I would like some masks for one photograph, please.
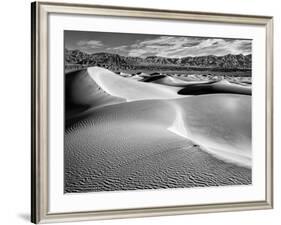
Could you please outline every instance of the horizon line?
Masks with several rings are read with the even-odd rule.
[[[100,54],[102,53],[107,54],[117,55],[130,58],[138,58],[145,59],[149,57],[167,58],[174,59],[179,59],[189,57],[195,58],[211,56],[219,57],[223,57],[228,55],[232,55],[235,56],[240,55],[247,56],[252,55],[252,53],[246,54],[241,54],[243,53],[237,54],[232,54],[218,55],[211,54],[209,55],[193,56],[189,55],[182,57],[168,57],[152,55],[144,57],[138,56],[126,56],[119,53],[115,53],[102,51],[101,52],[89,53],[79,49],[69,49],[65,47],[64,49],[70,51],[79,51],[89,55]]]

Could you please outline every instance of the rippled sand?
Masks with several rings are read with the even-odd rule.
[[[115,191],[124,190],[167,188],[200,187],[230,185],[244,185],[251,184],[251,124],[249,118],[251,114],[250,105],[250,97],[242,95],[207,95],[194,97],[174,98],[174,92],[170,89],[166,93],[171,94],[172,98],[164,99],[147,99],[147,91],[144,99],[127,102],[118,102],[121,98],[118,94],[118,90],[112,90],[116,93],[112,96],[114,104],[110,104],[92,107],[79,114],[76,118],[68,121],[65,134],[65,192]],[[130,100],[130,93],[122,93],[123,99]],[[110,94],[104,90],[104,95]],[[154,96],[157,92],[152,92]]]

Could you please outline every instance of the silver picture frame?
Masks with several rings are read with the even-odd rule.
[[[32,86],[31,90],[32,94],[31,100],[32,104],[32,131],[31,135],[32,139],[31,156],[31,222],[36,223],[93,220],[123,218],[142,217],[172,215],[200,213],[222,212],[231,211],[248,210],[269,209],[273,208],[273,18],[269,16],[261,16],[197,12],[175,11],[144,8],[130,8],[111,6],[92,5],[57,3],[39,2],[33,2],[31,6],[31,23],[32,31],[31,35],[32,51]],[[90,211],[74,212],[49,213],[48,161],[48,117],[49,92],[48,80],[48,13],[93,15],[127,17],[152,18],[174,20],[226,23],[233,24],[243,24],[264,26],[266,30],[266,54],[264,57],[266,68],[265,74],[266,76],[266,108],[266,127],[265,134],[266,146],[264,146],[265,152],[266,165],[265,170],[266,175],[265,186],[265,199],[260,201],[237,202],[191,205],[168,206],[160,207],[138,208],[131,208],[116,210]]]

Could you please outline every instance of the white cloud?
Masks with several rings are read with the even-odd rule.
[[[82,40],[77,42],[77,46],[81,47],[79,48],[86,51],[91,51],[93,49],[99,48],[104,46],[102,42],[101,41],[93,40]]]
[[[250,54],[251,52],[251,41],[247,40],[235,40],[215,39],[208,39],[204,40],[198,45],[190,47],[178,48],[178,49],[167,54],[166,55],[166,56],[170,56],[183,57],[188,55],[192,56],[215,55],[220,56],[228,54]]]
[[[251,40],[226,39],[218,38],[211,38],[189,37],[165,36],[159,36],[153,39],[147,40],[138,40],[134,43],[129,45],[124,45],[112,47],[103,44],[103,42],[98,40],[82,40],[77,42],[76,45],[80,50],[90,53],[97,51],[106,51],[122,55],[129,56],[138,57],[157,56],[164,57],[179,58],[189,56],[196,56],[213,55],[220,56],[228,54],[250,54],[252,50]]]
[[[251,41],[247,40],[242,40],[211,38],[180,37],[162,36],[151,40],[139,41],[129,46],[120,46],[113,49],[114,50],[127,55],[132,56],[145,57],[151,55],[166,57],[177,57],[177,58],[189,56],[218,55],[217,56],[229,54],[251,54]]]

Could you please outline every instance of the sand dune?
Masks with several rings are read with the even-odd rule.
[[[146,189],[232,185],[251,184],[251,96],[234,94],[217,94],[194,96],[177,95],[177,89],[161,84],[147,83],[121,77],[105,69],[94,67],[77,75],[93,81],[90,86],[93,92],[86,92],[93,94],[89,99],[96,98],[94,92],[113,99],[114,104],[105,104],[99,107],[93,107],[79,114],[73,122],[65,129],[65,192],[74,192],[103,191]],[[74,99],[79,102],[89,101],[83,90],[81,95]],[[76,88],[69,88],[70,95],[72,90],[77,91]],[[128,102],[117,102],[125,98]],[[70,83],[79,85],[75,80]]]
[[[168,128],[169,130],[194,141],[204,148],[204,150],[213,154],[217,157],[224,160],[243,166],[251,168],[251,97],[242,95],[228,95],[205,95],[173,101],[174,107],[177,107],[177,114],[172,126]]]
[[[166,77],[166,75],[162,75],[158,74],[157,75],[153,75],[148,77],[146,77],[141,81],[146,82],[150,82],[157,81],[158,80]]]
[[[138,74],[136,74],[142,77],[149,77],[150,75],[146,73],[142,72]]]
[[[214,82],[212,81],[186,81],[178,79],[179,78],[163,75],[157,75],[159,76],[155,76],[147,78],[141,81],[148,82],[156,83],[169,86],[180,87],[187,87],[192,84],[206,84]]]
[[[189,75],[180,76],[176,77],[181,80],[188,81],[188,82],[191,81],[202,81],[202,75],[200,74],[187,74]],[[203,71],[202,73],[204,73]],[[207,78],[206,80],[208,80]]]
[[[81,70],[66,74],[65,83],[65,105],[66,119],[70,118],[90,108],[104,106],[104,105],[120,103],[125,101],[125,99],[120,98],[110,95],[101,89],[92,78],[88,75],[87,70]]]
[[[222,80],[220,81],[208,83],[200,83],[187,85],[185,88],[181,89],[178,93],[182,95],[199,95],[204,94],[223,93],[241,94],[246,95],[251,95],[251,87],[244,86],[237,84],[231,83],[226,80]]]
[[[195,95],[210,94],[227,93],[238,94],[251,95],[251,87],[246,85],[244,85],[237,83],[231,82],[231,83],[226,80],[213,81],[207,80],[185,80],[165,75],[156,75],[149,77],[145,78],[140,81],[160,84],[168,86],[176,87],[180,88],[178,92],[179,95]]]
[[[123,77],[131,77],[132,75],[128,73],[120,72],[120,75]]]
[[[173,125],[178,112],[176,107],[189,99],[188,98],[177,100],[146,100],[134,102],[130,102],[107,106],[93,110],[66,131],[65,138],[65,192],[76,192],[143,189],[191,187],[245,184],[251,183],[251,170],[222,160],[203,150],[201,146],[187,138],[170,131],[168,128]],[[198,120],[193,124],[192,131],[201,128]],[[182,116],[184,119],[195,115],[195,111]],[[201,135],[199,131],[195,135]]]
[[[181,97],[176,92],[180,89],[171,87],[168,88],[162,85],[150,83],[145,83],[132,79],[121,77],[110,71],[102,68],[96,67],[92,67],[87,69],[90,76],[104,91],[113,96],[125,99],[128,101],[131,101],[147,99],[168,99]]]
[[[142,76],[138,75],[134,75],[130,78],[133,79],[138,80],[142,80],[144,78]]]

